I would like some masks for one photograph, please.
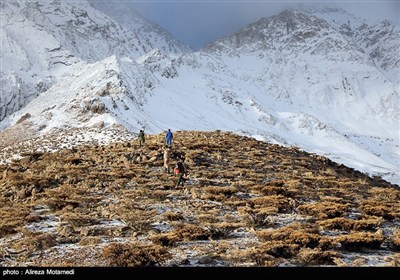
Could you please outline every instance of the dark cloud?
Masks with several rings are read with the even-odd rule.
[[[400,8],[400,1],[396,0],[392,1],[322,1],[232,1],[223,0],[215,1],[198,1],[194,0],[190,1],[168,0],[160,1],[134,1],[114,0],[115,4],[119,2],[129,2],[145,17],[157,23],[172,33],[178,39],[191,45],[193,48],[198,49],[219,38],[224,37],[251,23],[256,21],[263,17],[268,17],[288,8],[295,8],[299,6],[324,7],[339,7],[358,17],[377,20],[389,19],[399,24]]]

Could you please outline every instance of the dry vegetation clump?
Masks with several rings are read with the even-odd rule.
[[[238,190],[234,188],[228,187],[223,187],[210,186],[203,188],[204,191],[211,194],[216,195],[222,195],[228,198],[237,192]]]
[[[305,204],[298,206],[298,210],[305,214],[314,216],[319,219],[325,219],[339,217],[346,215],[348,212],[348,207],[350,207],[346,204],[335,203],[335,202],[324,201],[322,202],[316,202],[309,204]]]
[[[142,244],[137,242],[135,243],[114,243],[107,246],[103,249],[103,256],[106,260],[108,266],[126,267],[149,266],[156,266],[161,265],[170,258],[170,255],[166,249],[158,245],[150,245]]]
[[[184,187],[175,187],[176,176],[163,171],[162,147],[165,141],[165,134],[147,135],[144,147],[139,148],[136,140],[106,145],[85,145],[50,153],[37,153],[33,147],[28,147],[32,152],[8,164],[0,164],[0,245],[15,250],[27,250],[22,257],[14,258],[24,265],[130,266],[177,265],[195,264],[209,266],[222,263],[228,266],[264,266],[297,265],[305,266],[352,265],[344,259],[349,250],[355,256],[366,247],[370,255],[383,260],[381,250],[389,254],[399,249],[399,232],[397,228],[400,221],[400,187],[337,164],[326,158],[302,151],[295,147],[288,148],[225,132],[175,131],[171,169],[179,156],[184,155],[190,172]],[[16,264],[0,258],[0,266],[11,266]],[[357,264],[367,265],[366,257],[359,256]],[[387,259],[388,265],[396,266],[396,258]]]
[[[400,250],[400,230],[396,230],[393,234],[391,238],[391,246],[392,246],[394,250]]]
[[[169,212],[165,212],[163,215],[164,218],[169,221],[178,221],[183,220],[183,215],[180,213],[173,212],[171,211],[167,211]]]
[[[337,237],[335,240],[340,243],[343,249],[351,251],[358,251],[366,248],[371,249],[379,249],[381,245],[384,240],[384,236],[379,232],[375,233],[359,232],[351,232],[351,233]]]
[[[27,208],[22,206],[17,206],[13,208],[5,206],[3,206],[0,210],[0,238],[5,236],[19,232],[21,228],[26,222],[27,216],[28,218],[29,213]]]
[[[268,195],[270,196],[266,196],[254,198],[250,200],[253,204],[255,209],[259,209],[260,210],[264,209],[271,214],[280,213],[286,213],[290,212],[293,208],[293,200],[290,199],[281,195]]]
[[[400,209],[400,190],[395,188],[390,188],[384,187],[380,188],[375,187],[368,189],[368,195],[365,195],[366,199],[362,199],[360,203],[360,207],[361,211],[367,215],[383,217],[384,219],[392,221],[392,220],[400,218],[400,212],[397,210]]]
[[[97,224],[100,222],[99,219],[92,217],[91,216],[79,213],[70,212],[62,215],[62,220],[64,220],[71,224],[74,227],[90,226],[91,225]]]
[[[389,202],[378,200],[380,199],[374,200],[376,199],[366,199],[361,202],[360,210],[365,214],[368,215],[381,217],[387,220],[391,221],[395,219],[399,219],[400,215],[400,212],[397,210],[400,209],[400,203],[398,202],[392,203],[394,202],[389,201]]]
[[[22,221],[18,221],[12,222],[14,221],[10,221],[8,222],[2,222],[0,226],[0,237],[2,237],[7,236],[7,235],[16,233],[19,231],[19,227],[22,225]]]
[[[27,248],[29,252],[35,252],[44,250],[57,245],[56,236],[53,234],[48,233],[32,232],[26,232],[24,236],[21,240],[19,240],[14,243],[14,247],[17,249]]]
[[[130,199],[122,199],[117,206],[112,205],[109,209],[108,217],[116,218],[124,222],[130,228],[137,232],[144,232],[148,231],[151,227],[151,223],[155,222],[155,218],[157,211],[153,209],[149,209],[143,208],[137,204],[132,202]]]
[[[183,240],[189,241],[187,240],[206,240],[211,237],[211,232],[210,230],[197,225],[189,224],[178,224],[176,227],[175,231],[173,232],[181,242]]]
[[[235,266],[241,266],[243,263],[250,264],[246,266],[262,266],[271,267],[276,266],[279,262],[279,260],[273,256],[268,254],[262,249],[258,247],[253,247],[240,250],[236,251],[233,253],[225,256],[230,262],[234,262]]]
[[[350,219],[342,217],[337,218],[329,219],[316,222],[318,225],[326,229],[335,230],[353,231],[364,230],[376,230],[381,226],[383,222],[382,218],[378,217],[366,217],[365,219],[355,220]]]
[[[96,236],[97,237],[82,237],[80,241],[79,240],[79,245],[84,246],[94,245],[102,243],[102,242],[101,238]]]
[[[325,251],[320,248],[302,248],[298,254],[297,253],[296,260],[302,265],[334,265],[335,263],[335,258],[339,258],[340,256],[339,252],[327,250]]]
[[[246,225],[243,223],[222,222],[222,223],[205,224],[206,228],[208,228],[211,233],[211,234],[210,238],[215,240],[218,239],[224,239],[228,238],[233,231],[239,228],[242,228]]]
[[[288,244],[296,244],[302,247],[306,247],[313,248],[318,247],[320,240],[322,236],[320,236],[318,230],[311,225],[309,226],[305,226],[301,224],[295,223],[288,226],[283,227],[274,229],[260,230],[256,232],[258,238],[263,241],[277,241],[284,240]]]
[[[264,254],[270,255],[276,258],[282,258],[289,259],[297,255],[298,251],[299,251],[300,247],[298,244],[294,244],[289,242],[281,241],[266,241],[268,242],[264,242],[258,247],[260,251]]]
[[[386,263],[387,262],[386,266],[389,267],[400,267],[400,253],[396,253],[392,255],[385,258]]]
[[[205,240],[209,240],[212,236],[212,231],[209,229],[201,227],[196,225],[190,224],[181,224],[179,223],[175,225],[175,229],[166,233],[156,234],[150,237],[150,238],[154,243],[159,244],[163,246],[174,246],[178,242],[188,241]]]

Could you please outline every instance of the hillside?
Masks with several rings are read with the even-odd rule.
[[[128,2],[114,3],[86,1],[8,1],[1,2],[1,31],[3,66],[1,70],[0,111],[0,148],[5,142],[20,145],[16,140],[29,141],[38,137],[50,138],[54,135],[71,134],[75,130],[103,130],[102,134],[112,134],[113,126],[123,126],[131,135],[144,128],[147,133],[157,134],[166,129],[206,131],[223,130],[289,147],[296,146],[373,176],[379,176],[395,184],[400,184],[399,94],[398,87],[400,33],[397,24],[383,20],[379,23],[356,18],[343,10],[331,9],[320,11],[287,10],[251,23],[195,52],[175,39],[165,30],[141,17]],[[13,157],[18,157],[17,150],[12,146],[7,146]],[[74,139],[70,138],[69,146],[75,145]],[[92,141],[91,136],[82,139]]]
[[[139,150],[137,141],[124,141],[105,146],[81,146],[52,153],[33,152],[24,154],[24,158],[0,167],[0,265],[9,266],[197,266],[399,266],[400,232],[400,190],[398,186],[370,177],[320,156],[302,151],[295,147],[283,147],[226,132],[179,131],[174,133],[173,163],[178,155],[184,155],[189,169],[188,179],[184,187],[174,188],[174,175],[162,172],[162,152],[164,133],[147,136],[144,149]]]

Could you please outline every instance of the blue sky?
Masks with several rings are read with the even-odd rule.
[[[334,7],[339,7],[355,15],[363,18],[378,19],[389,19],[399,24],[400,10],[400,0],[350,1],[272,1],[248,0],[244,1],[220,0],[215,1],[207,0],[192,0],[188,1],[176,0],[159,0],[155,1],[151,0],[140,1],[134,0],[110,0],[114,2],[130,2],[144,17],[157,23],[166,29],[178,39],[188,44],[196,49],[203,47],[208,43],[220,38],[227,36],[248,24],[256,21],[263,17],[267,17],[277,13],[289,7],[295,7],[300,4],[316,7],[321,7],[325,6]]]

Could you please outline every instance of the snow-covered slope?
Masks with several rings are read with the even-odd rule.
[[[2,65],[1,69],[0,120],[24,106],[39,94],[53,85],[61,74],[68,70],[69,66],[80,61],[96,62],[112,55],[119,57],[137,57],[146,53],[159,46],[169,53],[177,55],[191,50],[189,47],[173,38],[170,34],[157,25],[146,21],[138,15],[131,15],[131,23],[123,26],[113,19],[93,7],[86,1],[61,1],[57,0],[45,1],[26,1],[6,0],[1,2],[1,40],[2,46],[1,53]]]
[[[148,133],[158,133],[168,128],[175,130],[229,130],[240,134],[251,135],[259,139],[288,146],[295,145],[305,150],[327,156],[336,161],[374,175],[378,174],[395,183],[400,183],[399,112],[398,81],[392,77],[399,73],[399,64],[395,51],[390,48],[399,45],[399,28],[388,22],[370,25],[366,22],[348,22],[348,16],[343,16],[344,23],[329,21],[329,12],[320,13],[291,10],[251,24],[231,35],[215,42],[198,52],[178,56],[174,49],[185,51],[184,47],[166,47],[162,44],[154,43],[160,48],[139,50],[135,53],[118,52],[88,57],[83,54],[77,55],[79,47],[65,47],[65,53],[70,52],[71,65],[56,73],[48,66],[44,67],[54,78],[52,84],[33,101],[1,122],[0,129],[4,129],[17,123],[28,122],[42,135],[66,127],[108,127],[112,124],[121,124],[133,133],[143,128]],[[121,15],[119,28],[130,31],[137,20]],[[95,13],[111,21],[110,17],[94,10],[86,14]],[[373,49],[381,51],[379,55],[373,55]],[[159,34],[152,27],[150,34]],[[347,21],[349,31],[343,32]],[[16,28],[9,27],[8,34]],[[140,31],[146,35],[145,28]],[[87,6],[88,11],[94,8]]]
[[[145,53],[157,48],[163,52],[169,54],[174,54],[189,53],[193,51],[188,45],[177,40],[167,31],[156,24],[144,18],[134,9],[134,6],[127,2],[123,5],[112,1],[103,1],[89,0],[92,6],[113,18],[124,27],[129,30],[133,31],[138,41],[136,45],[141,47],[143,52]]]

